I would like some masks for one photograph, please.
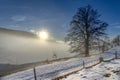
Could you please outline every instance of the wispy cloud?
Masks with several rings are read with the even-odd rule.
[[[120,28],[120,23],[115,23],[110,25],[112,29],[113,28]]]
[[[26,20],[26,16],[18,15],[14,16],[13,16],[10,18],[14,21],[25,21]]]

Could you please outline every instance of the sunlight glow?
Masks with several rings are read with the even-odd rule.
[[[41,38],[39,39],[46,40],[48,39],[48,32],[44,31],[40,31],[38,34],[39,37]]]

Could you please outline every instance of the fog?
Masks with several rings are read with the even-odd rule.
[[[25,34],[24,36],[24,32],[17,31],[3,30],[0,29],[0,63],[6,63],[17,64],[21,64],[35,62],[41,61],[49,59],[52,59],[53,55],[53,53],[57,54],[59,58],[63,57],[67,57],[71,55],[72,54],[68,52],[68,50],[69,46],[63,42],[56,41],[58,42],[52,41],[43,41],[36,37],[34,37],[34,36],[28,33],[27,34],[26,36]],[[27,36],[30,35],[32,36]],[[26,34],[26,31],[25,33]]]

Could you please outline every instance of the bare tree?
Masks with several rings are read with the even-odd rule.
[[[102,39],[101,49],[102,53],[110,49],[111,47],[110,41],[109,37],[106,37]]]
[[[117,35],[112,41],[113,46],[120,46],[120,35]]]
[[[71,50],[70,48],[71,52],[79,52],[84,51],[85,55],[85,56],[89,56],[89,49],[91,45],[89,44],[91,43],[98,39],[102,36],[105,35],[105,31],[108,25],[107,23],[102,21],[99,19],[100,15],[98,14],[97,10],[93,9],[89,4],[88,6],[82,7],[80,7],[75,15],[74,15],[72,20],[70,24],[71,27],[65,39],[66,39],[66,41],[70,44],[71,48]]]

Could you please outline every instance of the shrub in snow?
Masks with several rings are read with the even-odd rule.
[[[109,73],[107,73],[102,76],[106,77],[110,77],[112,75]]]
[[[100,62],[103,62],[103,57],[101,57],[99,58]]]

